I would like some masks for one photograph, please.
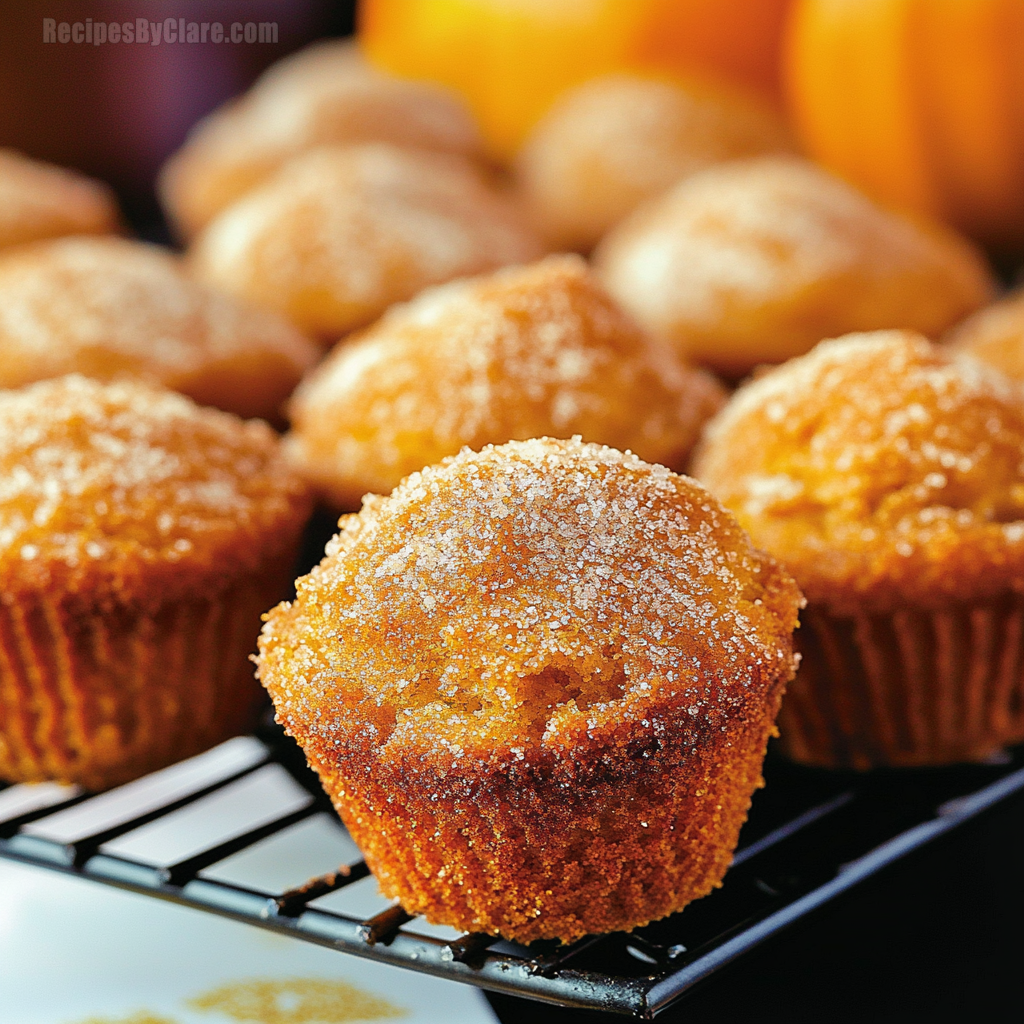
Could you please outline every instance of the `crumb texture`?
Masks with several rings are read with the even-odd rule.
[[[998,372],[906,332],[878,332],[823,342],[811,354],[777,369],[741,389],[708,427],[694,472],[739,519],[759,544],[786,564],[812,601],[834,610],[888,611],[909,604],[923,608],[945,607],[952,601],[980,600],[1007,591],[1024,592],[1024,406],[1019,388]]]
[[[723,404],[725,391],[707,374],[686,366],[672,349],[648,337],[609,297],[580,258],[563,256],[426,291],[409,304],[393,309],[365,333],[340,345],[300,389],[289,406],[293,427],[287,447],[299,466],[338,508],[356,508],[365,492],[387,493],[409,474],[468,447],[543,436],[574,437],[632,450],[642,458],[681,470],[705,420]]]
[[[297,583],[297,600],[270,613],[261,640],[260,673],[288,730],[299,739],[386,891],[434,920],[528,940],[633,926],[680,908],[718,883],[728,863],[754,787],[783,686],[793,672],[791,635],[802,596],[786,574],[752,546],[733,518],[695,482],[609,448],[543,438],[466,452],[409,478],[389,498],[369,497],[360,513],[345,518],[321,565]]]

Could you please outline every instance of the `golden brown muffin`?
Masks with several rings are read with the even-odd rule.
[[[809,599],[797,643],[804,657],[779,717],[783,747],[796,760],[835,767],[935,764],[980,758],[1004,744],[1024,740],[1024,395],[1008,379],[972,360],[958,357],[909,332],[877,332],[827,342],[742,389],[709,426],[695,462],[696,474],[738,518],[755,540],[790,570]]]
[[[298,539],[311,504],[304,485],[282,458],[276,436],[266,424],[199,407],[180,395],[132,382],[103,385],[78,375],[0,393],[0,778],[16,781],[56,780],[96,789],[114,785],[204,749],[250,726],[258,694],[247,657],[255,645],[261,611],[287,592]]]
[[[164,206],[183,237],[190,238],[219,213],[299,153],[323,145],[381,142],[472,156],[480,153],[480,141],[474,121],[460,99],[439,85],[393,78],[368,66],[349,43],[327,43],[308,48],[271,68],[246,95],[220,108],[197,125],[182,148],[164,165],[159,184]]]
[[[223,212],[200,236],[190,252],[195,274],[211,285],[285,314],[304,330],[333,342],[344,333],[374,320],[392,303],[408,299],[428,285],[538,257],[542,248],[510,201],[492,188],[475,165],[458,157],[379,144],[319,149],[291,161],[275,177]]]
[[[671,349],[650,339],[614,304],[579,257],[563,256],[428,290],[408,305],[395,307],[361,336],[340,345],[301,387],[288,407],[294,428],[286,443],[296,463],[337,508],[356,508],[367,491],[387,493],[408,474],[468,447],[541,436],[568,437],[579,434],[586,440],[632,450],[642,458],[682,471],[702,425],[724,403],[725,391],[709,375],[686,366]]]
[[[281,317],[219,294],[188,278],[180,259],[153,245],[117,238],[70,238],[37,243],[0,254],[0,388],[12,388],[76,371],[97,379],[136,378],[183,392],[202,404],[213,405],[245,417],[258,416],[279,421],[282,404],[318,356],[318,348]]]
[[[902,327],[935,336],[990,299],[995,286],[985,262],[968,241],[939,226],[912,222],[877,206],[846,183],[797,158],[767,157],[716,166],[689,178],[661,198],[644,205],[608,235],[596,254],[597,267],[612,294],[647,328],[675,343],[685,356],[737,377],[759,364],[778,362],[805,352],[821,339],[849,332]]]
[[[33,160],[13,150],[0,148],[0,248],[42,239],[67,235],[111,233],[117,231],[120,225],[120,215],[112,190],[103,183],[72,171],[46,163]]]
[[[947,334],[942,340],[955,350],[969,354],[1001,371],[1016,381],[1024,383],[1024,290],[1019,290],[980,310]]]
[[[793,149],[792,141],[778,113],[762,99],[697,80],[678,80],[621,74],[594,79],[564,93],[531,133],[517,159],[517,178],[539,230],[553,247],[589,251],[603,235],[643,201],[658,195],[688,175],[721,161]]]
[[[388,499],[371,495],[357,515],[344,517],[321,565],[297,583],[297,599],[270,612],[260,642],[259,676],[274,698],[280,722],[299,740],[386,894],[433,921],[524,941],[632,928],[675,911],[717,886],[728,865],[754,789],[783,688],[793,672],[792,633],[802,598],[789,576],[752,546],[733,518],[696,482],[603,446],[541,439],[464,452],[407,479]]]

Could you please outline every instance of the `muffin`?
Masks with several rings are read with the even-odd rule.
[[[438,85],[392,78],[366,65],[352,44],[335,42],[315,45],[271,67],[247,94],[221,108],[196,125],[183,147],[168,161],[160,175],[159,188],[165,208],[182,237],[190,238],[219,213],[298,154],[322,145],[380,142],[471,156],[479,154],[480,142],[475,123],[460,99]]]
[[[725,392],[709,375],[685,366],[672,350],[650,339],[614,304],[579,257],[561,256],[428,290],[411,303],[391,309],[375,326],[340,346],[302,385],[288,407],[294,429],[286,441],[290,457],[336,508],[356,508],[366,492],[389,493],[405,476],[462,449],[547,435],[566,438],[579,434],[586,440],[632,450],[642,458],[681,470],[704,422],[723,404]]]
[[[536,126],[516,159],[517,179],[539,230],[552,247],[589,251],[605,233],[643,201],[652,198],[694,172],[721,161],[792,149],[792,142],[778,113],[762,99],[699,81],[619,74],[594,79],[564,93]]]
[[[1024,290],[1019,290],[980,310],[948,333],[943,339],[952,349],[969,354],[1001,371],[1016,381],[1024,383]]]
[[[37,240],[65,235],[102,234],[117,231],[120,225],[119,211],[112,190],[103,183],[69,170],[31,159],[13,150],[0,148],[0,248]]]
[[[971,359],[957,356],[909,332],[878,332],[830,341],[742,388],[709,426],[695,461],[696,474],[736,516],[757,543],[786,565],[808,597],[797,642],[803,658],[778,720],[784,751],[800,762],[831,767],[931,765],[984,758],[1002,745],[1024,740],[1024,397],[1007,378]]]
[[[342,334],[375,320],[391,303],[407,300],[427,285],[539,257],[542,248],[510,201],[491,187],[476,166],[459,157],[378,144],[320,149],[293,160],[269,181],[223,212],[196,241],[189,255],[196,274],[204,282],[288,316],[303,330],[333,342]]]
[[[837,178],[797,158],[769,157],[716,166],[687,179],[664,196],[641,207],[608,235],[596,252],[596,265],[611,293],[647,328],[673,342],[685,356],[737,378],[759,364],[780,362],[806,352],[821,339],[849,332],[891,328],[912,329],[934,337],[992,298],[994,283],[982,257],[968,241],[937,225],[913,222],[881,208]]]
[[[345,517],[320,566],[297,582],[297,599],[269,612],[260,642],[259,673],[287,730],[299,741],[382,887],[409,911],[463,930],[496,933],[523,942],[638,926],[677,910],[720,884],[745,817],[783,689],[794,668],[791,639],[801,598],[793,581],[770,559],[754,549],[733,518],[696,482],[615,450],[570,440],[534,439],[460,454],[410,477],[388,497],[369,496],[360,513]]]
[[[282,318],[217,293],[190,279],[178,257],[153,245],[113,237],[107,238],[68,238],[37,243],[0,254],[0,388],[12,388],[77,371],[102,381],[128,376],[164,386],[245,417],[258,416],[279,421],[282,404],[319,355],[319,349]]]
[[[251,725],[259,694],[247,656],[255,647],[261,611],[287,593],[299,536],[311,505],[305,487],[283,458],[271,428],[198,406],[171,392],[132,382],[106,384],[71,376],[0,394],[0,778],[22,783],[50,779],[100,790],[204,750]]]

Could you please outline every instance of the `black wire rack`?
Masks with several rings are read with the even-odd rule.
[[[380,896],[356,847],[343,829],[297,747],[273,727],[255,736],[236,738],[207,753],[98,796],[54,784],[0,788],[0,855],[209,911],[352,954],[547,1003],[652,1018],[696,985],[783,929],[830,903],[889,865],[1024,792],[1024,747],[1010,752],[992,764],[855,776],[801,769],[770,756],[736,855],[722,888],[667,919],[629,933],[588,937],[569,945],[539,942],[527,948],[481,934],[461,934],[412,917]]]

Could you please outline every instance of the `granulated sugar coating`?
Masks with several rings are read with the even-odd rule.
[[[268,181],[225,210],[198,238],[190,254],[197,276],[211,284],[289,316],[298,326],[329,341],[376,318],[392,303],[410,298],[425,286],[540,256],[541,247],[512,203],[492,186],[478,167],[463,157],[379,144],[321,148],[293,159]]]
[[[283,459],[274,433],[267,425],[199,407],[172,392],[128,382],[105,385],[77,376],[71,376],[0,394],[0,577],[5,597],[29,589],[78,594],[86,598],[159,604],[197,586],[198,580],[210,589],[292,546],[311,505],[305,486]]]
[[[406,479],[389,498],[368,497],[360,514],[344,517],[321,565],[297,583],[297,598],[267,615],[258,670],[288,731],[299,740],[386,893],[434,921],[527,941],[634,927],[679,909],[716,886],[726,870],[753,792],[784,685],[793,673],[792,636],[802,598],[794,583],[773,561],[754,549],[731,515],[694,481],[610,448],[542,438],[464,453]]]
[[[689,367],[669,348],[652,340],[613,303],[579,257],[564,256],[429,290],[407,305],[395,308],[364,334],[343,344],[300,388],[289,407],[294,429],[287,444],[298,465],[338,508],[356,508],[365,492],[388,493],[406,475],[469,446],[477,450],[487,444],[547,435],[566,438],[578,434],[589,440],[635,451],[642,458],[681,470],[705,420],[721,406],[726,393],[709,375]]]
[[[697,475],[738,517],[757,542],[788,565],[813,603],[821,602],[836,613],[854,607],[888,611],[908,604],[932,609],[956,601],[978,601],[1007,590],[1024,592],[1024,399],[1019,389],[997,371],[938,347],[909,332],[879,332],[824,342],[808,355],[775,370],[740,390],[709,427],[695,466]]]
[[[433,83],[398,79],[379,72],[364,61],[351,41],[317,43],[271,66],[246,95],[219,108],[195,127],[184,145],[166,164],[160,176],[160,194],[173,222],[185,237],[192,236],[225,208],[267,178],[291,158],[314,147],[376,141],[428,150],[472,155],[480,153],[480,137],[470,112],[455,94]]]
[[[318,348],[283,318],[216,292],[189,278],[180,260],[167,250],[139,242],[112,238],[60,238],[0,254],[0,388],[12,388],[77,371],[100,380],[132,378],[180,391],[197,401],[244,415],[279,420],[282,404],[318,355]]]
[[[775,156],[719,165],[693,175],[662,196],[647,203],[608,234],[595,253],[595,265],[613,296],[646,328],[673,341],[685,356],[737,377],[759,364],[780,362],[808,351],[821,339],[849,332],[892,328],[913,329],[934,338],[991,298],[995,285],[982,254],[971,243],[939,225],[913,221],[883,209],[845,183],[804,160]]]
[[[254,647],[262,611],[287,592],[298,542],[311,504],[305,487],[280,456],[276,434],[265,424],[198,407],[177,394],[133,383],[102,384],[74,375],[0,394],[0,778],[20,782],[54,780],[102,790],[196,753],[253,727],[259,692],[248,658]]]
[[[555,247],[589,251],[603,235],[641,202],[665,191],[688,175],[720,161],[792,149],[793,143],[779,114],[768,102],[741,92],[695,80],[619,75],[596,78],[565,92],[538,123],[517,157],[517,177],[542,235]]]
[[[120,219],[116,200],[111,189],[102,183],[69,170],[31,159],[13,150],[0,149],[0,248],[45,238],[76,234],[100,234],[118,230]]]

